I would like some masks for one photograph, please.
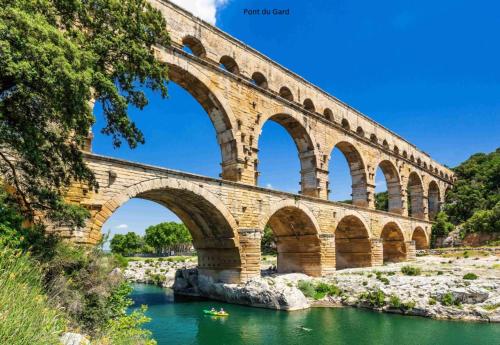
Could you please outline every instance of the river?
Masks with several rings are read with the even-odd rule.
[[[400,344],[409,345],[454,345],[463,344],[500,345],[500,324],[471,323],[451,321],[440,321],[423,318],[386,314],[352,308],[314,308],[302,311],[286,312],[240,306],[211,301],[196,301],[178,298],[174,298],[172,290],[149,285],[136,284],[131,297],[135,303],[133,308],[145,304],[149,306],[147,314],[153,320],[145,326],[152,331],[154,339],[161,345],[193,344],[206,345],[215,344],[220,345],[229,344],[233,345],[246,344],[256,345],[265,344],[318,345],[326,344],[335,345],[363,344],[368,345]],[[229,317],[211,317],[202,314],[202,310],[212,307],[222,307],[230,313]]]

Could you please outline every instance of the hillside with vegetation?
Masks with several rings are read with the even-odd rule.
[[[477,233],[485,233],[496,234],[500,233],[500,147],[493,152],[489,153],[476,153],[453,169],[457,179],[453,188],[447,192],[444,204],[436,219],[436,223],[433,227],[433,237],[440,236],[446,236],[450,232],[458,228],[462,237],[468,234]]]

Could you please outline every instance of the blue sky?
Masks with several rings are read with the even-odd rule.
[[[358,1],[316,0],[312,1],[278,0],[176,0],[226,31],[407,139],[442,163],[453,167],[474,153],[491,151],[500,145],[500,16],[500,3],[493,1]],[[94,129],[94,152],[141,162],[217,177],[220,172],[220,153],[212,125],[207,115],[191,96],[175,84],[170,84],[170,98],[165,100],[149,92],[150,104],[143,112],[131,109],[131,116],[146,135],[146,144],[133,150],[127,148],[113,149],[109,138],[98,132],[103,125],[100,109],[96,108],[97,123]],[[259,143],[260,185],[293,192],[299,189],[299,162],[294,143],[283,128],[273,123],[266,123]],[[147,226],[163,221],[177,219],[170,211],[151,202],[132,200],[123,206],[108,220],[103,229],[114,233],[132,231],[142,233]],[[349,199],[350,179],[346,162],[342,155],[334,152],[331,162],[333,166],[330,176],[334,200]],[[243,16],[244,8],[290,8],[290,16]],[[385,190],[384,178],[377,174],[377,191]]]

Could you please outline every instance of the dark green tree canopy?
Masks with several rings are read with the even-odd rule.
[[[146,244],[147,244],[155,249],[157,253],[162,253],[168,248],[175,245],[182,244],[187,244],[192,242],[192,238],[187,228],[184,224],[173,222],[165,222],[152,226],[148,227],[145,232],[144,240]]]
[[[117,254],[126,255],[131,255],[142,251],[143,244],[144,244],[143,240],[140,236],[133,232],[129,232],[126,234],[118,234],[114,235],[110,242],[110,247],[112,252]]]
[[[101,132],[112,136],[114,145],[119,146],[125,140],[131,148],[144,141],[143,135],[129,118],[127,112],[129,105],[141,109],[147,105],[148,101],[141,87],[159,90],[164,97],[167,93],[167,68],[156,60],[151,48],[155,45],[169,45],[169,38],[165,28],[165,22],[159,11],[143,0],[5,0],[0,7],[0,171],[3,181],[13,187],[28,216],[41,213],[56,219],[70,221],[70,225],[81,225],[83,213],[65,206],[61,198],[62,190],[73,181],[79,181],[93,188],[98,188],[92,173],[84,164],[80,150],[94,121],[92,100],[102,105],[107,123]]]
[[[454,169],[457,179],[453,189],[448,192],[446,196],[446,202],[444,206],[444,210],[448,215],[452,223],[457,224],[463,223],[473,216],[477,211],[484,210],[492,210],[500,201],[500,148],[495,151],[488,154],[482,153],[475,154]]]

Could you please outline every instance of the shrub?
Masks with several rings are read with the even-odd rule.
[[[421,269],[417,267],[406,265],[408,266],[404,266],[401,268],[401,272],[405,275],[412,276],[416,276],[421,274]]]
[[[135,310],[131,313],[109,321],[108,325],[103,333],[96,342],[98,344],[129,345],[155,345],[156,341],[150,339],[151,335],[151,331],[140,328],[143,324],[149,322],[151,319],[145,316],[146,306],[142,306],[139,310]]]
[[[401,301],[399,297],[395,295],[391,295],[390,297],[389,304],[391,307],[396,308],[400,308],[401,306]]]
[[[317,299],[321,299],[326,296],[339,296],[342,294],[342,290],[335,285],[322,282],[319,282],[315,287],[315,293],[314,298]]]
[[[167,276],[160,274],[151,274],[150,273],[149,278],[153,284],[161,286],[164,281],[165,283],[166,277]]]
[[[443,271],[439,271],[438,270],[437,275],[442,275],[445,273]]]
[[[476,274],[472,273],[468,273],[463,276],[463,279],[468,280],[474,280],[478,279],[478,276]]]
[[[437,301],[436,300],[435,298],[431,297],[430,297],[428,301],[428,304],[431,305],[435,305]]]
[[[488,304],[483,306],[483,309],[490,311],[495,310],[500,307],[500,303],[495,303],[497,304]]]
[[[445,306],[451,306],[453,305],[458,306],[460,305],[460,301],[454,297],[454,295],[450,292],[448,292],[441,297],[441,304]]]
[[[389,285],[390,282],[389,282],[388,278],[387,278],[383,276],[382,277],[382,273],[377,271],[376,274],[376,279],[380,281],[386,285]]]
[[[401,304],[402,309],[405,310],[411,310],[416,306],[416,302],[412,300],[412,301],[405,302]]]
[[[362,294],[361,293],[360,300],[366,302],[370,305],[374,307],[383,307],[385,304],[385,295],[383,291],[379,289],[375,290],[366,292]]]
[[[4,248],[0,252],[0,344],[59,344],[58,336],[65,330],[65,316],[59,311],[51,306],[43,288],[43,277],[42,272],[31,258],[18,252]]]
[[[315,289],[312,283],[309,281],[300,280],[297,285],[298,289],[302,291],[302,292],[306,297],[313,298],[315,294]]]
[[[368,282],[367,281],[363,281],[362,285],[365,286],[369,285],[368,284]]]

